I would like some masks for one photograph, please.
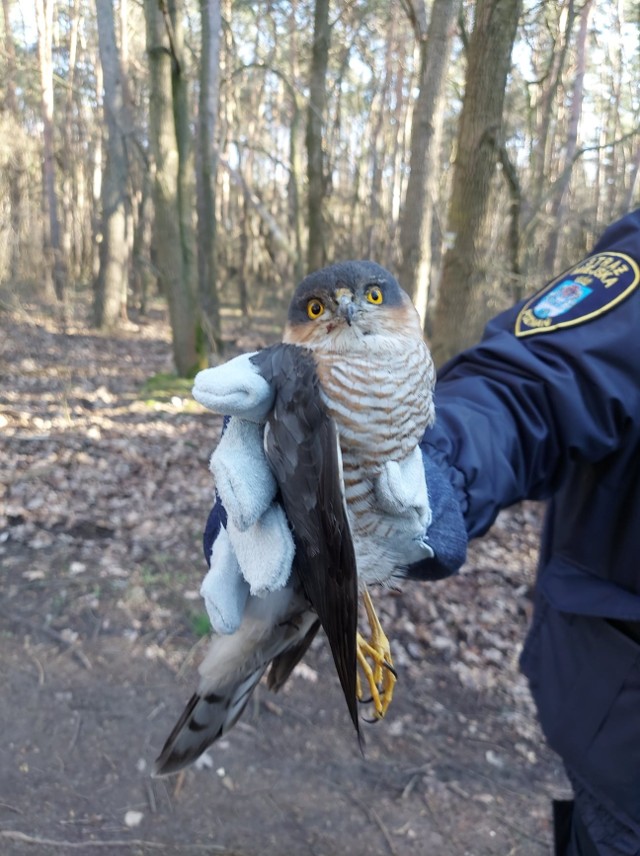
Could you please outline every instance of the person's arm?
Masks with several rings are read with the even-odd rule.
[[[640,290],[638,286],[640,251],[640,210],[609,227],[588,258],[567,271],[534,296],[490,322],[482,342],[459,355],[442,369],[436,389],[436,424],[424,437],[423,451],[440,464],[460,504],[469,538],[485,533],[500,510],[522,499],[548,499],[562,482],[572,460],[581,459],[593,462],[603,459],[621,444],[628,426],[640,420]]]

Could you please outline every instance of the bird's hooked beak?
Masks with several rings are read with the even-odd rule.
[[[345,319],[350,327],[357,312],[357,306],[354,302],[353,298],[353,294],[350,289],[342,288],[337,290],[335,294],[337,302],[337,314]]]

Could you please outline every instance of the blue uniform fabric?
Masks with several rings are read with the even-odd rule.
[[[550,500],[541,551],[534,620],[520,663],[528,678],[547,740],[564,760],[576,791],[577,809],[601,855],[640,854],[640,646],[618,622],[640,622],[640,289],[635,288],[614,305],[603,306],[600,314],[571,325],[519,337],[514,333],[524,302],[491,321],[481,342],[452,360],[441,371],[436,389],[436,425],[426,433],[422,448],[444,471],[458,499],[469,538],[486,533],[500,510],[522,499]],[[607,229],[592,253],[621,252],[640,263],[640,211],[635,211]],[[581,315],[577,305],[571,318]]]

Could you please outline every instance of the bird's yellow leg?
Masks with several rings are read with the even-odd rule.
[[[372,603],[369,593],[366,589],[363,593],[363,600],[371,632],[370,641],[365,640],[359,632],[357,636],[357,661],[366,679],[370,691],[376,719],[380,719],[384,717],[391,702],[396,681],[396,675],[391,656],[389,641],[383,630]],[[359,673],[357,679],[357,696],[359,700],[363,701],[363,692]]]

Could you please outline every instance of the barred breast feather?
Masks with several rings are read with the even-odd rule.
[[[424,342],[420,340],[409,343],[403,339],[395,350],[386,345],[379,353],[370,349],[348,355],[315,351],[319,375],[328,406],[339,427],[344,470],[357,469],[361,474],[378,475],[386,460],[399,460],[405,457],[421,439],[427,426],[433,419],[432,386],[432,365],[430,355]]]
[[[434,418],[433,396],[434,370],[429,350],[421,337],[397,337],[393,342],[385,337],[370,337],[364,346],[345,353],[331,349],[313,348],[320,380],[328,409],[338,425],[346,500],[358,564],[358,575],[363,583],[388,580],[391,575],[401,570],[406,548],[406,531],[395,518],[379,508],[374,490],[376,478],[387,461],[400,461],[413,451]]]

